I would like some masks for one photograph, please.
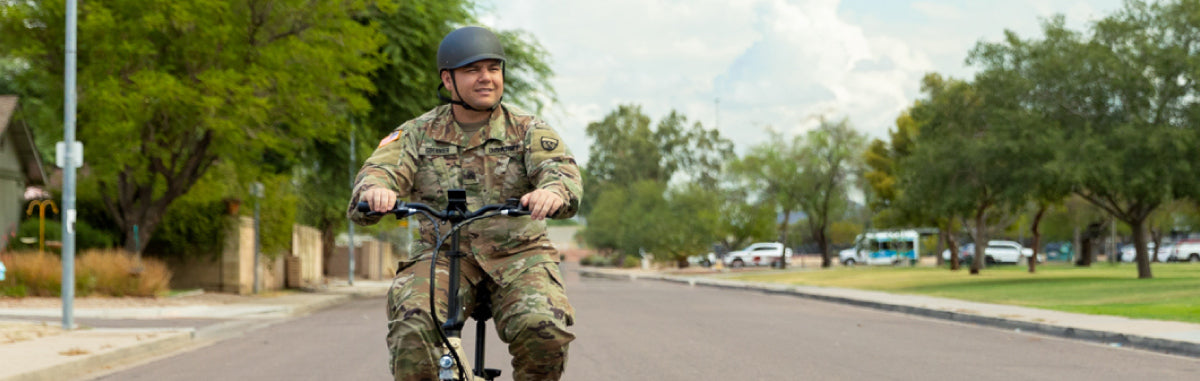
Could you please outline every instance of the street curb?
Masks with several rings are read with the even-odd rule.
[[[179,331],[174,334],[141,344],[127,347],[61,364],[28,372],[7,378],[3,381],[51,381],[77,378],[99,370],[116,367],[136,362],[142,359],[160,355],[165,352],[172,352],[189,346],[192,342],[192,332]]]
[[[287,320],[307,315],[357,299],[384,295],[378,292],[350,292],[337,294],[309,303],[285,306],[282,310],[283,316],[276,318],[236,318],[226,322],[196,329],[179,330],[177,334],[93,356],[28,372],[4,379],[0,381],[51,381],[69,379],[76,379],[91,375],[104,375],[106,369],[112,369],[140,362],[148,359],[169,357],[185,350],[222,341]]]
[[[1121,347],[1129,347],[1158,352],[1193,357],[1200,357],[1200,344],[1184,341],[1096,330],[970,314],[960,312],[827,295],[806,292],[794,286],[760,283],[651,274],[618,274],[601,270],[580,269],[576,270],[583,276],[634,281],[644,279],[683,284],[737,290],[759,291],[771,294],[779,294],[895,312],[938,319],[1027,332],[1031,332],[1069,339],[1085,341]]]

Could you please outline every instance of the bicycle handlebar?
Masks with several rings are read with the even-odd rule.
[[[436,219],[444,221],[473,219],[484,215],[489,212],[496,211],[498,215],[503,215],[512,217],[527,216],[531,212],[525,207],[520,205],[519,199],[514,198],[508,198],[505,204],[488,204],[474,211],[461,212],[454,210],[449,210],[438,211],[427,205],[419,203],[406,203],[399,200],[389,212],[377,212],[371,211],[369,204],[363,200],[357,203],[356,208],[359,212],[363,212],[368,216],[380,216],[388,214],[394,215],[398,218],[403,218],[419,212],[424,212]]]

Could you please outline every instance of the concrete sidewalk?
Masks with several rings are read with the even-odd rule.
[[[585,276],[635,280],[644,279],[664,281],[690,285],[749,290],[789,295],[942,319],[1090,341],[1114,346],[1131,347],[1185,356],[1200,357],[1200,324],[1071,313],[1016,306],[990,304],[934,297],[826,287],[784,285],[735,281],[695,276],[664,275],[652,272],[593,268],[580,268],[579,272]]]
[[[0,381],[51,380],[76,379],[100,374],[106,371],[239,335],[245,332],[336,305],[356,297],[382,296],[386,294],[390,281],[356,281],[354,287],[341,282],[317,292],[300,292],[268,297],[253,297],[244,302],[216,305],[176,306],[153,308],[77,308],[74,312],[78,329],[67,331],[61,329],[61,308],[14,308],[0,309],[0,373]]]

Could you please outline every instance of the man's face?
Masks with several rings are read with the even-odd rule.
[[[475,62],[454,70],[454,76],[457,83],[457,87],[451,96],[479,109],[486,109],[496,104],[501,98],[503,91],[503,65],[499,60],[489,59]],[[441,77],[446,88],[454,88],[454,81],[451,80],[449,72],[443,71]]]

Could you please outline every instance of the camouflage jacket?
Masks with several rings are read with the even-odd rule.
[[[498,106],[486,124],[474,136],[467,138],[452,117],[450,105],[443,105],[403,124],[383,140],[358,173],[348,213],[353,221],[362,225],[378,223],[380,217],[368,217],[354,209],[361,193],[373,187],[384,187],[397,191],[399,199],[422,203],[439,210],[446,208],[448,189],[466,189],[469,209],[474,210],[485,204],[504,203],[507,198],[518,198],[536,189],[546,189],[560,196],[566,202],[551,218],[569,218],[577,212],[582,194],[581,176],[573,156],[556,132],[540,118],[507,105]],[[487,272],[491,273],[503,264],[517,260],[529,265],[557,258],[511,258],[517,253],[530,251],[549,257],[553,251],[531,249],[550,248],[544,221],[534,221],[528,217],[495,217],[473,223],[463,230],[461,250],[472,252]],[[425,255],[434,242],[433,226],[426,217],[419,215],[422,246],[413,252]],[[448,223],[439,227],[442,235],[449,231]]]

